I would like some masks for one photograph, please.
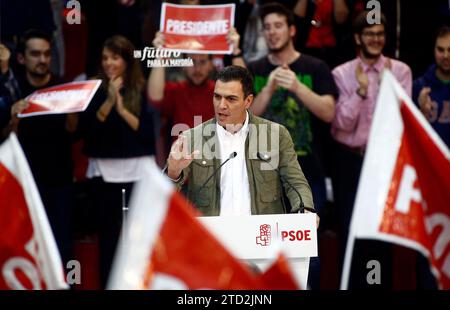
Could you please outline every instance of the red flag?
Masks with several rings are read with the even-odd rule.
[[[154,162],[149,162],[150,170],[147,177],[136,185],[130,205],[131,212],[125,227],[125,234],[119,246],[109,287],[113,289],[230,289],[270,289],[272,284],[268,285],[248,270],[248,268],[230,254],[196,218],[197,214],[187,200],[178,193],[167,179],[160,171]],[[277,279],[277,287],[281,287],[284,279]],[[283,272],[277,274],[284,276],[288,274],[284,267]],[[293,286],[288,282],[287,287]],[[288,276],[288,281],[293,280]]]
[[[174,192],[169,203],[169,209],[151,258],[146,278],[146,286],[159,289],[165,289],[164,285],[159,288],[157,277],[171,277],[186,289],[253,289],[258,287],[258,281],[245,267],[227,252],[224,248],[195,218],[196,214],[187,201],[178,192]]]
[[[450,289],[450,168],[450,162],[433,141],[424,129],[407,104],[403,102],[400,109],[405,128],[398,157],[394,172],[383,218],[380,227],[380,231],[407,239],[409,239],[423,247],[422,252],[429,257],[433,272],[440,281],[441,287],[445,289]]]
[[[275,262],[264,272],[260,278],[267,288],[273,290],[298,290],[299,288],[296,281],[293,277],[291,272],[287,258],[283,255],[279,255]]]
[[[405,93],[391,74],[386,71],[381,87],[364,164],[350,229],[348,253],[352,250],[354,238],[376,239],[391,242],[418,250],[428,257],[434,274],[438,280],[441,288],[450,290],[450,154],[448,149]],[[343,282],[345,287],[349,269],[349,257],[346,257]]]
[[[15,135],[13,133],[0,147],[0,289],[59,289],[68,287],[64,280],[63,267],[59,255],[40,197],[23,153]]]

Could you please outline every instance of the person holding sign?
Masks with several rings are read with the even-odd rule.
[[[147,86],[147,92],[150,102],[161,111],[163,117],[170,119],[174,125],[179,125],[180,130],[176,130],[171,136],[177,136],[180,131],[194,127],[194,117],[199,117],[201,122],[209,119],[214,116],[214,111],[209,99],[213,96],[214,82],[210,78],[214,68],[211,59],[211,55],[205,54],[186,54],[186,57],[191,57],[195,66],[189,67],[184,67],[183,72],[186,80],[181,82],[166,82],[165,68],[161,67],[156,67],[152,69]],[[245,66],[239,46],[240,36],[233,27],[229,32],[228,37],[228,41],[232,48],[232,62],[234,65]],[[163,32],[158,32],[153,42],[153,46],[157,49],[163,48],[165,42],[165,38]]]
[[[80,130],[85,142],[84,153],[89,157],[89,161],[86,175],[90,182],[90,196],[94,206],[98,212],[98,225],[100,257],[100,279],[103,288],[106,284],[117,242],[121,231],[123,211],[126,207],[134,182],[139,180],[145,171],[145,167],[154,151],[154,140],[153,113],[146,101],[143,94],[145,83],[138,60],[133,57],[134,47],[130,41],[122,36],[113,36],[105,41],[103,46],[100,76],[102,84],[86,111],[80,115]]]
[[[20,99],[11,106],[10,117],[10,130],[17,131],[18,137],[31,169],[52,228],[64,265],[72,258],[72,229],[71,222],[73,203],[73,181],[71,155],[72,135],[75,130],[76,116],[67,114],[42,115],[25,118],[18,118],[17,115],[29,106],[26,100]],[[17,58],[19,63],[24,66],[25,74],[19,75],[16,79],[10,69],[11,85],[17,83],[19,94],[16,94],[17,98],[24,98],[37,90],[60,84],[62,80],[50,71],[52,36],[38,30],[28,30],[20,39],[17,50]]]
[[[228,38],[230,32],[234,26],[235,4],[203,5],[177,5],[164,2],[161,8],[160,30],[165,36],[164,48],[190,53],[196,52],[209,54],[230,54],[232,51]]]

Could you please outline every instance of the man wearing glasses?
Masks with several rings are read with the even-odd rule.
[[[383,69],[388,68],[411,97],[412,89],[412,74],[410,68],[404,63],[384,56],[382,52],[386,42],[385,38],[386,20],[382,14],[378,24],[369,24],[367,19],[368,11],[363,11],[354,20],[354,36],[358,49],[358,57],[335,68],[332,73],[339,91],[339,98],[337,102],[335,116],[332,122],[331,133],[336,142],[335,175],[333,184],[334,194],[342,240],[345,244],[360,174],[364,155],[379,89]]]

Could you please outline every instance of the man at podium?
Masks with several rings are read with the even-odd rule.
[[[302,212],[306,210],[314,212],[313,200],[310,187],[297,160],[291,136],[284,126],[253,115],[248,110],[253,101],[253,78],[247,69],[236,66],[228,66],[218,73],[214,89],[213,102],[216,117],[180,134],[172,147],[167,162],[167,175],[180,188],[187,181],[187,196],[204,216],[213,216],[274,214]]]

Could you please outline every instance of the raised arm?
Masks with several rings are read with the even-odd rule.
[[[346,4],[346,1],[344,0],[334,0],[334,18],[336,22],[336,23],[340,24],[344,23],[347,19],[349,15],[349,10]]]
[[[152,68],[147,84],[147,93],[148,97],[152,103],[156,104],[162,101],[164,97],[165,77],[165,68],[161,67]],[[153,46],[156,48],[161,48],[164,44],[164,35],[160,32],[158,32],[155,37],[153,41]]]

